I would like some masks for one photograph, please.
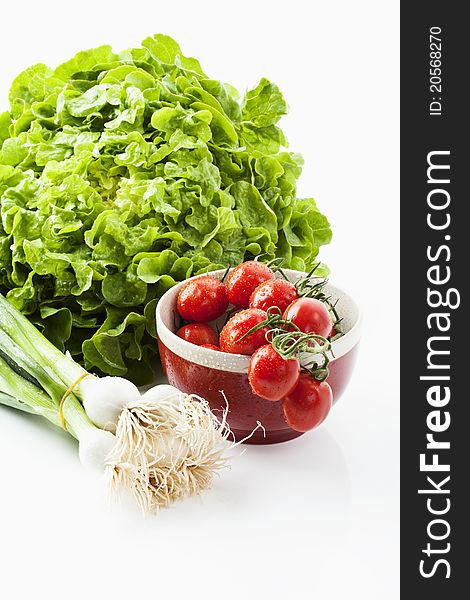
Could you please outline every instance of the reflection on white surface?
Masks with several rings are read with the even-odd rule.
[[[219,535],[221,527],[226,529],[229,525],[226,521],[228,514],[232,515],[230,523],[238,522],[239,531],[254,527],[260,536],[284,536],[287,521],[279,518],[286,512],[295,524],[297,518],[302,519],[302,526],[297,532],[310,535],[327,526],[331,534],[336,532],[325,520],[325,514],[334,512],[339,531],[348,525],[351,508],[351,488],[348,468],[340,447],[326,428],[322,427],[318,430],[289,442],[266,446],[246,445],[235,449],[230,468],[220,473],[211,490],[198,499],[187,501],[160,515],[158,529],[170,529],[180,523],[182,518],[188,518],[187,526],[191,529],[199,529],[201,521],[208,518],[209,522],[205,523],[205,534]],[[302,509],[291,511],[289,507],[297,507]],[[195,513],[198,519],[190,519]],[[198,504],[196,514],[194,504]],[[303,510],[307,504],[309,511]]]

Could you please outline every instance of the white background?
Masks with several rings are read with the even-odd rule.
[[[100,484],[82,471],[73,441],[38,420],[0,408],[0,597],[9,600],[28,598],[165,598],[257,598],[313,597],[331,599],[388,600],[398,598],[398,251],[398,1],[225,2],[208,0],[167,2],[133,0],[108,2],[81,0],[77,2],[3,2],[0,44],[0,107],[6,108],[9,82],[20,70],[37,61],[54,66],[79,50],[109,42],[117,49],[136,45],[146,36],[160,31],[176,37],[186,54],[198,57],[207,73],[244,89],[264,75],[280,84],[292,111],[282,122],[293,149],[304,153],[305,167],[298,192],[314,196],[333,224],[334,240],[321,256],[332,267],[332,281],[348,289],[361,303],[365,318],[360,358],[352,383],[323,428],[284,445],[248,448],[201,498],[178,504],[147,520],[129,507],[110,507],[104,500]]]

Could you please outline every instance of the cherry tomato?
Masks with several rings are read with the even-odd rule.
[[[218,343],[218,337],[216,332],[208,325],[204,323],[192,323],[182,326],[176,333],[176,335],[185,340],[193,344],[200,346],[208,344],[215,345]]]
[[[177,302],[177,309],[182,318],[186,320],[201,322],[207,322],[218,318],[224,313],[228,305],[228,301],[224,284],[216,278],[209,276],[201,276],[187,282],[181,289],[178,295]]]
[[[290,304],[284,313],[283,318],[291,321],[302,331],[306,333],[312,333],[326,337],[330,334],[333,324],[330,314],[324,303],[316,299],[305,297],[296,300]]]
[[[283,410],[285,419],[289,426],[296,431],[303,432],[313,429],[322,423],[327,416],[331,408],[333,400],[333,394],[330,386],[326,381],[320,382],[313,378],[308,372],[302,372],[297,385],[294,390],[283,398]]]
[[[214,344],[209,343],[207,344],[202,344],[201,347],[217,351],[221,352],[220,351],[220,347]]]
[[[265,281],[256,288],[251,295],[249,305],[252,308],[259,308],[265,311],[271,307],[278,307],[283,312],[298,296],[295,286],[290,282],[284,279],[275,279]]]
[[[242,340],[239,339],[248,332],[253,327],[264,321],[267,317],[266,313],[259,309],[246,309],[237,313],[229,320],[220,333],[220,349],[224,352],[250,355],[258,348],[266,343],[265,335],[268,330],[268,327],[263,327],[252,333]]]
[[[267,280],[271,280],[275,279],[275,273],[266,265],[257,261],[248,261],[239,265],[230,271],[225,283],[228,298],[230,303],[240,308],[248,308],[251,295],[257,286]]]
[[[300,371],[300,367],[299,362],[295,359],[283,359],[278,353],[270,344],[266,344],[257,349],[251,357],[248,370],[248,376],[249,382],[254,393],[264,399],[272,401],[278,401],[291,392],[296,386],[299,379]]]
[[[330,339],[337,335],[337,333],[334,327],[331,330],[330,334],[329,334],[328,338],[330,338]]]

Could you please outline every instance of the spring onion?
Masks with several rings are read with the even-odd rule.
[[[170,385],[158,385],[141,394],[138,388],[128,381],[119,377],[98,377],[87,372],[69,356],[63,354],[36,329],[33,325],[0,294],[0,403],[44,417],[57,426],[62,426],[79,441],[79,458],[84,466],[101,470],[106,476],[112,492],[118,495],[122,490],[130,491],[144,512],[152,512],[183,496],[195,494],[210,486],[214,473],[225,464],[226,441],[230,432],[223,417],[220,423],[212,413],[207,402],[196,396],[184,394]]]

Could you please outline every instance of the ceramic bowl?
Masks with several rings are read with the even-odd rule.
[[[226,406],[225,395],[229,409],[227,420],[236,439],[240,440],[250,435],[259,421],[264,426],[265,434],[259,429],[249,438],[248,443],[257,444],[267,444],[281,442],[295,438],[303,434],[291,429],[284,419],[281,402],[273,402],[262,399],[251,391],[247,374],[250,357],[244,355],[224,353],[200,347],[183,340],[174,333],[182,323],[176,309],[177,296],[185,281],[168,290],[159,301],[156,311],[156,321],[161,362],[169,383],[186,393],[194,393],[206,399],[218,417]],[[343,318],[342,325],[344,335],[332,343],[329,367],[330,371],[328,382],[332,388],[335,404],[342,396],[352,375],[358,348],[361,316],[358,306],[348,294],[337,286],[327,283],[325,290],[337,303],[338,314]],[[284,273],[294,283],[306,274],[301,272],[285,269]],[[225,270],[208,273],[221,279]],[[225,321],[225,317],[213,324],[221,328]]]

